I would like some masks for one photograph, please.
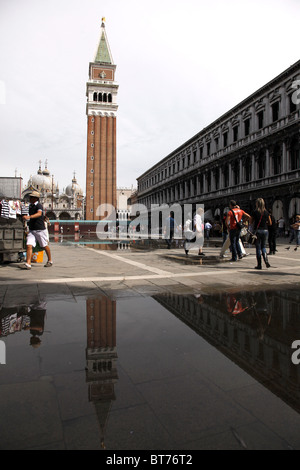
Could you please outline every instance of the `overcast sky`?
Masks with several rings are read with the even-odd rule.
[[[299,60],[299,42],[300,0],[35,0],[0,0],[0,176],[22,175],[25,183],[38,170],[39,160],[48,161],[48,167],[61,191],[70,183],[75,170],[78,182],[85,192],[86,135],[86,83],[88,79],[89,62],[93,61],[100,37],[101,18],[106,17],[106,31],[116,69],[116,80],[119,85],[117,127],[117,186],[136,187],[136,178],[235,105]]]

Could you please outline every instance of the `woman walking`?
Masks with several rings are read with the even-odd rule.
[[[292,226],[293,229],[295,234],[296,240],[296,246],[294,250],[296,251],[297,249],[300,245],[300,215],[296,215],[295,219],[295,223]]]
[[[256,199],[256,208],[254,212],[251,217],[251,222],[253,225],[254,230],[257,237],[256,244],[256,251],[257,265],[254,269],[262,269],[262,262],[261,258],[263,257],[266,267],[269,268],[270,266],[267,256],[266,244],[268,236],[268,226],[272,224],[270,215],[265,208],[265,201],[261,198]]]

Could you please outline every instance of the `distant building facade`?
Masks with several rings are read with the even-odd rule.
[[[126,221],[130,220],[131,214],[131,204],[132,206],[131,200],[134,190],[133,188],[129,188],[123,187],[125,188],[117,188],[117,219],[120,220]]]
[[[14,176],[16,177],[0,177],[0,199],[21,199],[22,197],[23,183],[23,179],[20,175],[20,177]]]
[[[138,202],[150,208],[152,204],[204,204],[205,208],[206,218],[212,219],[220,217],[231,199],[235,199],[244,210],[249,211],[253,209],[257,197],[263,197],[268,208],[272,209],[276,220],[283,216],[287,223],[296,213],[300,214],[300,147],[299,142],[300,104],[300,60],[278,76],[230,110],[148,170],[138,178]]]

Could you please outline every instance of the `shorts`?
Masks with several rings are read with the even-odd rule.
[[[45,230],[33,230],[28,232],[26,244],[35,247],[37,241],[42,249],[48,245],[48,232],[45,228]]]

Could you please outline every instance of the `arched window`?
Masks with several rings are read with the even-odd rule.
[[[235,161],[233,168],[234,180],[234,184],[237,185],[239,184],[240,175],[239,166],[239,162],[237,161]]]
[[[107,102],[107,95],[105,92],[103,95],[103,102]]]
[[[300,155],[299,140],[296,138],[294,138],[291,143],[290,150],[290,154],[291,170],[296,170],[300,168]]]
[[[247,157],[245,161],[245,182],[249,182],[251,181],[252,165],[252,161],[250,157]]]
[[[220,173],[219,168],[216,168],[214,172],[215,185],[215,189],[218,190],[219,188]]]
[[[276,175],[281,173],[282,169],[282,150],[280,145],[278,144],[277,144],[274,149],[273,160],[273,174]]]
[[[108,102],[111,103],[112,103],[112,96],[109,92],[108,97]]]
[[[266,159],[266,154],[264,149],[260,150],[258,158],[258,178],[261,179],[265,177]]]
[[[94,92],[93,97],[93,101],[97,101],[97,94],[98,93]]]
[[[207,192],[210,192],[211,190],[211,174],[210,170],[207,174]]]
[[[99,93],[98,96],[98,101],[101,102],[102,102],[102,93]]]
[[[225,188],[229,186],[229,169],[228,164],[227,164],[224,169],[224,186]]]

